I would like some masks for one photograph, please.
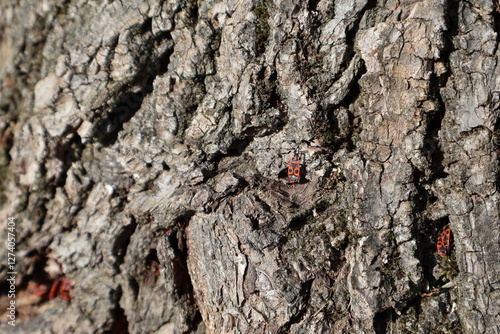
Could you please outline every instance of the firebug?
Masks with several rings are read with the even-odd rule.
[[[74,289],[73,284],[69,281],[62,278],[58,278],[53,281],[49,291],[48,285],[44,284],[37,284],[35,283],[33,287],[29,289],[29,293],[49,300],[59,297],[67,301],[71,302],[71,293]]]
[[[452,233],[451,228],[447,224],[444,229],[441,233],[437,240],[437,244],[436,245],[437,249],[437,253],[441,256],[445,256],[450,253],[451,247],[451,241]]]
[[[71,294],[74,289],[74,288],[73,284],[69,281],[65,280],[62,280],[59,286],[58,293],[57,295],[61,298],[69,302],[71,302]]]
[[[48,294],[48,289],[47,285],[43,284],[35,284],[29,289],[29,293],[41,297],[39,296],[44,296],[47,292]]]
[[[288,166],[288,178],[291,184],[292,183],[299,183],[301,178],[301,167],[300,158],[296,152],[293,157],[290,160]]]

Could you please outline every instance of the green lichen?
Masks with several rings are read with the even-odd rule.
[[[56,15],[60,17],[64,17],[68,14],[69,6],[69,1],[64,1],[63,3],[58,6]]]
[[[0,203],[6,203],[7,201],[7,197],[5,193],[6,186],[9,180],[10,173],[9,172],[8,166],[0,166]]]
[[[215,60],[220,57],[220,48],[222,37],[222,28],[217,28],[219,29],[214,29],[210,42],[210,53],[212,60],[216,61]]]
[[[347,221],[344,214],[327,200],[318,201],[315,206],[303,211],[292,218],[288,228],[280,240],[280,249],[291,258],[301,258],[308,259],[316,264],[326,272],[335,272],[342,266],[345,261],[345,251],[348,246],[347,236],[348,232],[346,225]]]
[[[292,218],[289,225],[290,230],[295,231],[302,230],[305,226],[313,224],[317,221],[316,220],[314,216],[313,209],[310,209]]]
[[[458,273],[458,266],[453,254],[452,254],[444,256],[440,256],[436,255],[438,258],[438,264],[440,271],[441,269],[441,274],[446,280],[450,280],[455,277]]]
[[[268,22],[269,16],[269,6],[271,2],[268,0],[260,0],[260,6],[255,7],[254,12],[257,18],[256,23],[256,49],[257,57],[263,54],[268,43],[270,32],[270,27]]]

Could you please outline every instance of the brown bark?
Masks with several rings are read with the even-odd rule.
[[[24,332],[91,333],[499,333],[499,151],[500,131],[499,6],[497,2],[407,1],[246,0],[242,1],[43,1],[20,1],[0,4],[0,223],[7,236],[8,217],[16,217],[17,329]],[[34,295],[34,288],[50,284],[63,278],[75,284],[71,301]],[[287,182],[287,164],[294,154],[302,159],[301,183]],[[443,257],[437,254],[436,240],[446,225],[452,229],[452,246]],[[7,276],[8,249],[0,248],[0,271]],[[1,329],[12,330],[2,315]],[[2,295],[0,305],[10,302],[7,295]]]

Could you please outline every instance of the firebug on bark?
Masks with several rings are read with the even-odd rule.
[[[73,284],[69,281],[63,278],[56,278],[52,283],[49,290],[48,285],[44,284],[36,284],[31,288],[29,289],[29,293],[49,300],[59,297],[71,303],[71,294],[74,289]]]
[[[301,178],[301,167],[300,158],[299,156],[296,152],[293,157],[290,160],[288,166],[288,178],[290,182],[291,183],[299,183]]]
[[[451,228],[447,224],[444,229],[441,233],[437,240],[437,245],[436,243],[437,251],[438,255],[442,256],[446,256],[450,252],[451,248],[452,240],[451,242],[452,233]]]

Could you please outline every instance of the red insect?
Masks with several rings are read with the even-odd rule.
[[[38,296],[42,296],[48,293],[49,289],[47,285],[45,284],[34,284],[28,291],[30,294]]]
[[[451,248],[451,239],[452,235],[451,228],[447,224],[439,237],[438,237],[436,246],[438,255],[443,256],[445,256],[450,252]]]
[[[71,295],[74,288],[73,284],[69,281],[65,280],[63,280],[59,289],[58,297],[59,295],[59,297],[68,301],[71,302]]]
[[[288,166],[288,178],[291,184],[292,183],[299,183],[301,178],[301,167],[300,158],[296,152],[293,157],[290,160]]]
[[[71,292],[75,289],[71,282],[61,278],[54,280],[49,292],[47,284],[37,284],[29,290],[29,293],[42,297],[46,296],[48,293],[47,299],[50,300],[59,297],[67,301],[71,302]]]

